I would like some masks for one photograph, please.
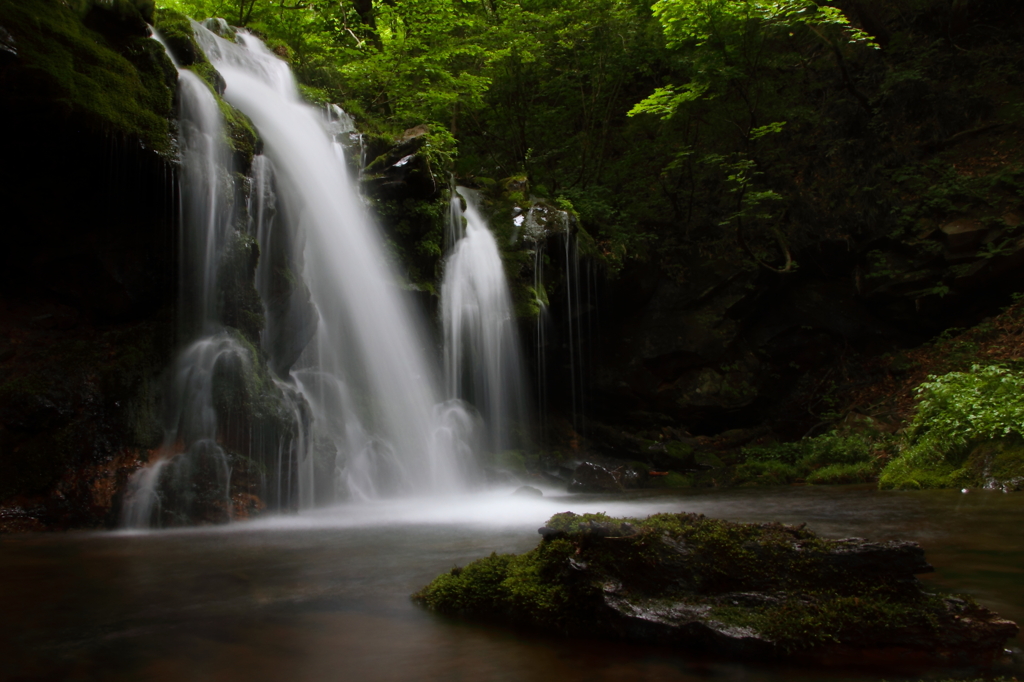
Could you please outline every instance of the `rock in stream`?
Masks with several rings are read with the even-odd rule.
[[[521,624],[577,636],[611,637],[749,658],[792,658],[826,664],[902,665],[910,661],[928,665],[986,664],[1001,654],[1004,644],[1019,628],[967,597],[932,594],[914,576],[933,571],[917,543],[900,541],[877,543],[859,538],[823,539],[801,526],[731,523],[694,514],[661,514],[642,519],[614,519],[601,514],[578,515],[568,512],[553,516],[539,532],[543,538],[536,549],[521,555],[493,555],[439,576],[413,598],[438,611]]]

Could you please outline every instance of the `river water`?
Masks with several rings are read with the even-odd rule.
[[[944,491],[894,493],[853,486],[677,492],[645,491],[617,498],[547,492],[543,499],[523,499],[505,490],[438,501],[418,500],[354,505],[224,527],[174,531],[46,534],[0,537],[0,679],[21,680],[511,680],[639,680],[732,681],[928,679],[939,672],[815,669],[717,659],[624,643],[567,639],[439,616],[413,605],[408,596],[441,572],[493,552],[522,552],[538,543],[537,529],[551,514],[566,510],[640,516],[662,511],[690,511],[738,521],[807,522],[810,528],[828,537],[861,536],[876,540],[903,538],[919,541],[937,572],[922,579],[937,588],[965,592],[1006,617],[1024,623],[1024,495]],[[994,673],[1024,674],[1020,638],[1010,644],[1013,651]]]

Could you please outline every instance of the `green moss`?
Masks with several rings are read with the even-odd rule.
[[[735,468],[734,480],[737,485],[782,485],[789,484],[802,477],[802,471],[800,467],[777,461],[764,461],[752,460],[739,465]]]
[[[818,485],[841,484],[868,483],[876,480],[877,474],[875,467],[871,462],[860,462],[851,464],[832,464],[816,470],[807,475],[805,479],[807,483]]]
[[[731,616],[734,624],[751,627],[765,635],[786,652],[809,648],[819,644],[837,643],[851,637],[860,637],[866,631],[882,637],[907,628],[912,628],[925,632],[935,632],[946,610],[942,597],[934,595],[923,595],[919,598],[909,599],[888,589],[868,589],[856,595],[846,595],[826,590],[786,601],[782,604],[751,610],[732,609],[719,607],[715,615],[723,614],[725,620]]]
[[[217,415],[218,441],[233,456],[245,455],[261,468],[277,467],[278,445],[287,442],[294,437],[296,427],[293,410],[282,389],[274,380],[269,371],[264,358],[253,344],[236,331],[234,337],[244,351],[236,355],[224,355],[215,366],[213,378],[213,404]]]
[[[566,631],[580,627],[579,617],[569,606],[576,600],[589,600],[598,594],[595,586],[564,579],[568,560],[575,550],[574,544],[564,538],[541,543],[537,548],[523,555],[492,555],[441,575],[422,590],[413,595],[413,599],[435,610],[456,614],[483,615],[519,623],[538,625],[547,629]]]
[[[911,490],[953,488],[958,488],[971,483],[971,478],[967,469],[955,467],[946,463],[940,464],[929,463],[918,465],[907,459],[899,459],[889,464],[879,476],[879,488],[883,490]]]
[[[405,267],[410,284],[417,289],[436,294],[436,283],[440,275],[442,250],[448,206],[449,193],[445,191],[430,199],[412,199],[376,200],[374,204],[382,226],[390,238],[390,249],[397,260]]]
[[[171,151],[170,120],[172,113],[174,69],[158,44],[144,35],[145,23],[135,4],[125,2],[103,5],[90,2],[61,3],[44,0],[0,0],[0,16],[4,17],[4,26],[17,40],[19,60],[5,75],[5,97],[10,107],[38,113],[41,107],[55,116],[102,133],[136,138],[145,146],[160,153]]]
[[[747,460],[776,461],[794,465],[819,466],[835,464],[851,464],[866,461],[870,458],[870,443],[860,435],[843,435],[833,432],[792,442],[774,443],[743,448],[742,453]]]
[[[209,63],[195,38],[191,20],[184,14],[168,8],[161,8],[155,12],[154,27],[167,45],[177,63],[183,67],[190,67],[198,63]]]
[[[1018,489],[1024,486],[1024,440],[1017,435],[981,443],[972,448],[964,467],[969,471],[972,479],[972,485],[982,486],[990,488]]]
[[[224,118],[226,143],[233,153],[235,169],[243,175],[248,175],[257,148],[258,135],[250,119],[243,113],[232,107],[218,95],[217,100]]]
[[[529,200],[529,182],[526,175],[517,175],[503,179],[499,185],[506,199],[509,201],[520,204],[528,204]]]
[[[508,595],[502,584],[508,575],[510,562],[516,557],[509,554],[500,555],[492,553],[489,557],[477,560],[462,568],[457,567],[435,579],[429,587],[416,594],[414,598],[432,608],[453,613],[479,613],[501,608]]]
[[[670,441],[665,444],[665,451],[669,456],[682,461],[688,461],[692,459],[694,450],[692,446],[686,444],[678,441]]]

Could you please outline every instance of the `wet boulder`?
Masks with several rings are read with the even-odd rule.
[[[591,462],[584,462],[577,467],[567,489],[571,492],[620,492],[624,489],[622,483],[622,469],[610,469]]]
[[[425,150],[428,140],[429,128],[423,124],[406,131],[401,137],[382,149],[377,149],[380,153],[368,163],[364,171],[363,182],[364,192],[371,197],[388,200],[399,198],[403,199],[426,200],[436,198],[447,185],[443,182],[439,183]]]
[[[578,464],[573,471],[568,483],[568,492],[600,493],[605,492],[621,492],[626,489],[643,487],[648,477],[648,469],[639,463],[620,460],[614,458],[595,455],[588,455],[586,460]]]
[[[642,519],[616,519],[600,514],[578,515],[568,512],[553,516],[539,531],[543,539],[533,551],[519,555],[494,555],[441,575],[413,597],[429,608],[445,612],[497,619],[576,636],[611,637],[732,656],[797,659],[810,662],[899,666],[909,661],[941,665],[986,664],[1001,654],[1006,641],[1018,633],[1018,626],[965,597],[931,594],[914,576],[933,570],[915,542],[874,543],[858,538],[826,540],[801,526],[731,523],[694,514],[661,514]]]
[[[539,489],[535,487],[527,485],[522,485],[513,492],[513,495],[521,497],[543,497],[543,492]]]

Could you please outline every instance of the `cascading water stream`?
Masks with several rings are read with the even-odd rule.
[[[252,119],[265,145],[265,154],[272,163],[280,219],[304,236],[304,278],[319,316],[316,336],[290,373],[313,414],[312,434],[308,434],[312,454],[299,474],[300,503],[304,506],[340,498],[361,498],[400,493],[456,491],[467,486],[472,419],[457,403],[441,403],[436,377],[421,343],[425,338],[400,290],[381,244],[348,177],[346,165],[317,111],[301,101],[292,73],[257,39],[241,31],[233,44],[196,25],[197,39],[226,82],[225,99]]]
[[[593,293],[597,280],[597,273],[590,258],[581,258],[579,236],[574,229],[572,219],[566,211],[556,209],[545,202],[535,201],[528,211],[515,216],[514,224],[522,229],[526,240],[533,243],[533,262],[535,302],[538,309],[534,339],[534,361],[537,374],[537,400],[541,434],[545,433],[549,399],[548,375],[552,359],[562,377],[554,386],[566,393],[558,398],[568,409],[573,430],[585,435],[586,425],[584,401],[590,364],[595,308]],[[544,271],[555,263],[559,265],[561,282],[555,285],[563,291],[561,301],[549,301]],[[546,252],[553,246],[551,256]]]
[[[217,101],[204,82],[192,72],[179,68],[179,110],[181,182],[179,214],[181,222],[178,327],[182,340],[192,341],[177,357],[169,377],[164,404],[164,439],[152,463],[131,477],[121,519],[126,527],[144,527],[161,523],[164,513],[187,520],[195,515],[201,502],[211,503],[230,519],[232,508],[230,496],[231,468],[223,448],[217,443],[218,425],[214,402],[214,375],[220,362],[250,363],[247,352],[217,321],[217,275],[233,219],[232,198],[227,192],[230,155],[223,138],[224,123]]]
[[[545,256],[544,241],[535,242],[533,267],[534,277],[534,289],[538,311],[534,333],[534,360],[536,367],[536,410],[538,417],[538,434],[546,434],[548,403],[547,374],[547,355],[548,331],[551,321],[544,280]]]
[[[447,260],[441,290],[441,312],[443,329],[446,385],[449,396],[467,401],[478,409],[488,429],[488,445],[492,452],[499,452],[517,445],[512,433],[526,434],[527,430],[519,340],[509,289],[497,244],[478,208],[476,192],[459,186],[453,194],[449,240],[454,245]],[[466,210],[462,212],[460,196],[466,201]]]

